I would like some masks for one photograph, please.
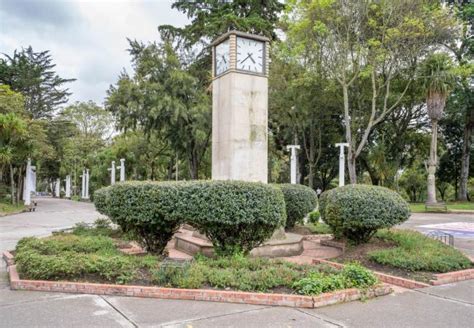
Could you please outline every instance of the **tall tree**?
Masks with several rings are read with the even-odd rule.
[[[198,79],[191,75],[183,63],[170,42],[154,43],[146,45],[136,41],[130,41],[130,52],[135,69],[133,77],[126,74],[121,75],[117,84],[109,89],[106,103],[106,107],[116,117],[119,128],[124,129],[142,129],[146,134],[156,133],[169,142],[176,155],[187,161],[190,179],[198,179],[200,165],[208,148],[210,140],[210,105],[209,98],[202,88]]]
[[[431,46],[450,36],[452,31],[452,21],[447,11],[440,6],[436,6],[435,1],[414,0],[387,1],[351,0],[315,0],[311,1],[294,1],[289,15],[291,21],[290,30],[295,35],[299,35],[301,44],[314,43],[323,48],[325,62],[324,67],[328,68],[341,90],[343,120],[346,140],[349,144],[347,160],[351,184],[357,182],[356,161],[366,146],[371,134],[387,117],[391,113],[398,108],[415,76],[412,73],[417,63],[417,58],[424,55]],[[357,85],[366,86],[364,94],[359,93]],[[295,49],[306,49],[302,46]]]
[[[463,128],[461,160],[459,173],[460,177],[457,198],[462,201],[468,200],[468,181],[470,174],[470,167],[472,147],[472,141],[474,133],[474,94],[472,82],[472,76],[474,73],[473,58],[474,60],[474,40],[473,29],[474,3],[471,1],[449,1],[450,8],[453,10],[461,22],[459,37],[447,40],[443,44],[454,56],[456,63],[460,68],[460,80],[454,92],[456,95],[457,102],[452,104],[455,108],[463,113]]]
[[[51,117],[56,109],[61,105],[66,103],[71,94],[68,89],[63,85],[76,80],[62,78],[54,71],[55,65],[53,62],[49,51],[34,52],[31,46],[20,51],[15,50],[12,56],[5,54],[0,59],[0,83],[7,84],[15,91],[22,93],[25,98],[25,108],[32,118],[36,119],[47,117]]]
[[[432,134],[429,158],[427,165],[428,176],[427,179],[427,203],[436,203],[436,183],[435,178],[436,168],[438,164],[437,152],[438,140],[438,122],[442,117],[446,102],[448,96],[454,83],[454,76],[452,72],[452,63],[450,58],[446,54],[440,53],[429,56],[421,65],[420,73],[425,82],[426,96],[426,102],[428,113],[431,123]]]

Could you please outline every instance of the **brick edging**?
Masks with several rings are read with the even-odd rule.
[[[76,293],[85,294],[111,295],[166,299],[222,302],[246,304],[278,306],[309,308],[315,308],[345,302],[353,301],[358,299],[375,297],[390,294],[392,290],[389,285],[381,284],[371,289],[363,291],[353,288],[318,295],[313,297],[309,296],[285,294],[256,293],[248,292],[232,291],[154,287],[88,283],[61,281],[27,280],[20,279],[16,267],[12,262],[8,263],[7,259],[13,259],[10,252],[4,252],[3,257],[7,263],[10,281],[10,286],[12,290],[19,290]]]
[[[377,277],[382,282],[398,286],[409,289],[423,288],[431,286],[425,283],[390,275],[384,273],[373,271],[373,272]],[[313,262],[315,264],[325,264],[333,267],[338,269],[342,269],[345,265],[340,263],[319,259],[314,259]]]
[[[462,281],[474,279],[474,269],[464,269],[466,270],[461,270],[452,272],[437,274],[434,275],[435,279],[430,280],[430,284],[435,286],[440,285],[452,283]]]

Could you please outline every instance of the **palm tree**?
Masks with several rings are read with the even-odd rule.
[[[443,114],[447,98],[454,84],[454,78],[452,62],[448,55],[442,53],[438,53],[432,55],[425,59],[421,66],[421,75],[423,79],[426,92],[426,102],[428,114],[431,121],[432,130],[432,134],[429,159],[427,165],[428,174],[427,183],[427,204],[433,204],[437,202],[436,197],[436,193],[435,176],[437,164],[437,145],[438,123]]]

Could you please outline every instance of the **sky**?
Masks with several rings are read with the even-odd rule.
[[[72,94],[68,103],[92,100],[99,104],[103,104],[107,88],[116,82],[121,71],[131,72],[130,57],[127,51],[128,45],[127,38],[140,40],[144,42],[155,41],[158,37],[157,26],[167,24],[183,27],[188,21],[185,15],[171,8],[172,0],[0,0],[0,53],[13,54],[14,50],[31,45],[36,52],[49,50],[59,76],[63,78],[76,78],[76,81],[68,84]]]

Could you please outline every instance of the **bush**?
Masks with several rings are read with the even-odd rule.
[[[173,214],[175,206],[178,202],[177,196],[178,190],[178,184],[166,183],[138,182],[117,183],[118,184],[97,190],[94,195],[94,203],[98,211],[103,214],[108,216],[112,222],[120,226],[124,232],[131,234],[146,250],[152,253],[162,254],[167,244],[179,227],[182,222],[181,218]]]
[[[317,211],[310,212],[308,216],[309,218],[309,222],[315,225],[317,225],[319,222],[320,216],[321,218],[320,212],[316,210]]]
[[[227,181],[191,181],[187,182],[133,182],[121,183],[96,191],[94,201],[98,211],[108,216],[126,232],[131,232],[136,235],[139,242],[151,252],[162,253],[166,245],[181,223],[186,222],[194,226],[211,240],[218,254],[226,254],[240,252],[248,252],[270,237],[277,227],[284,225],[286,219],[284,198],[282,193],[279,189],[267,184],[251,182]]]
[[[279,260],[275,260],[258,258],[251,258],[236,254],[228,257],[220,257],[216,259],[212,259],[201,256],[197,256],[194,261],[188,264],[179,266],[171,266],[163,265],[152,272],[153,282],[161,286],[184,288],[201,288],[204,286],[209,286],[215,288],[240,290],[243,291],[259,291],[263,292],[277,288],[291,288],[295,281],[301,279],[307,275],[318,272],[322,276],[329,276],[334,274],[334,271],[325,272],[325,266],[320,266],[298,265]]]
[[[344,269],[337,274],[329,275],[325,275],[320,272],[314,272],[294,283],[293,286],[297,293],[305,295],[315,295],[340,289],[351,288],[367,288],[375,285],[378,281],[375,275],[369,270],[356,263],[345,265]]]
[[[274,231],[279,227],[284,226],[286,218],[284,197],[280,189],[270,185],[254,182],[226,181],[196,181],[181,184],[179,196],[173,206],[183,219],[195,227],[209,238],[218,254],[234,254],[240,252],[248,253],[252,249],[271,237]]]
[[[156,265],[156,258],[151,256],[139,257],[134,257],[122,254],[116,248],[111,238],[102,236],[78,236],[70,234],[59,234],[48,238],[39,239],[35,238],[25,238],[19,241],[16,248],[15,261],[20,275],[25,279],[71,279],[75,280],[87,278],[92,275],[108,282],[125,283],[129,282],[135,278],[138,270]]]
[[[369,253],[369,259],[378,263],[410,271],[446,272],[466,269],[471,267],[470,260],[458,250],[415,231],[403,230],[387,231],[383,230],[377,233],[377,237],[395,243],[398,247],[382,250],[374,251]]]
[[[286,213],[287,217],[286,222],[286,228],[293,228],[296,223],[301,223],[307,214],[315,209],[317,205],[317,195],[315,191],[311,188],[303,185],[297,184],[279,184],[277,185],[282,191],[284,196],[286,208]]]
[[[340,238],[344,237],[356,242],[367,242],[377,230],[383,228],[389,228],[405,221],[409,218],[410,210],[408,203],[396,192],[383,187],[367,185],[349,185],[342,187],[336,188],[323,193],[320,199],[320,211],[323,221],[329,225],[333,231],[336,238]]]

